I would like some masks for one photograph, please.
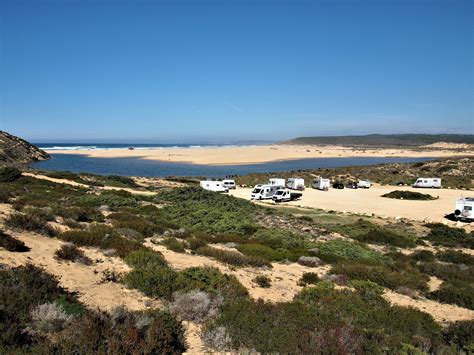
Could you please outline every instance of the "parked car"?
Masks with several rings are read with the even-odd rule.
[[[229,189],[236,189],[236,185],[234,180],[230,179],[226,179],[222,181],[225,187],[227,187]]]
[[[464,197],[466,198],[461,198],[456,201],[456,204],[454,214],[456,219],[459,220],[474,221],[474,198],[472,197]]]
[[[441,179],[439,178],[418,178],[416,182],[413,185],[414,188],[441,188]]]
[[[358,189],[359,187],[357,183],[355,182],[349,182],[346,184],[346,188],[353,189]]]
[[[335,189],[344,189],[344,184],[341,182],[336,182],[334,183],[333,183],[332,187]]]
[[[251,200],[255,200],[272,199],[272,198],[276,191],[285,187],[281,185],[262,185],[260,184],[255,186],[251,194]]]
[[[302,193],[298,192],[293,192],[287,189],[280,189],[275,192],[275,193],[272,198],[274,202],[287,202],[291,201],[296,200],[302,197]]]
[[[359,180],[357,184],[358,187],[361,188],[370,188],[372,184],[370,180]]]

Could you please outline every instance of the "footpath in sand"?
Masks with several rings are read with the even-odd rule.
[[[454,212],[455,204],[456,200],[462,196],[474,196],[474,191],[470,191],[446,189],[414,189],[409,187],[387,186],[375,185],[369,189],[330,189],[326,192],[308,188],[303,193],[301,200],[278,204],[282,206],[294,206],[315,208],[345,212],[374,215],[384,217],[396,218],[396,217],[419,221],[446,222],[453,224],[456,222],[450,222],[444,216]],[[427,201],[401,200],[382,197],[382,195],[397,190],[403,190],[414,191],[439,197],[439,199]],[[229,191],[231,195],[249,200],[252,188],[237,188],[239,189]],[[264,202],[272,204],[272,202],[268,200]],[[469,228],[468,224],[462,224]]]
[[[276,161],[312,158],[373,157],[404,157],[435,158],[474,155],[474,150],[472,146],[465,146],[461,149],[456,145],[447,144],[435,145],[410,149],[367,149],[336,146],[294,145],[276,145],[217,147],[177,148],[156,148],[131,150],[127,149],[101,149],[65,150],[45,150],[52,154],[75,154],[84,155],[95,158],[141,158],[145,159],[172,162],[184,162],[197,164],[214,165],[247,164],[253,164]]]

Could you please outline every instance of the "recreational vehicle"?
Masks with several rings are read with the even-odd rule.
[[[357,184],[358,188],[370,188],[371,186],[371,181],[369,180],[359,180]]]
[[[285,179],[277,178],[271,178],[270,180],[269,178],[269,183],[267,184],[271,185],[274,185],[285,186]]]
[[[228,179],[226,179],[222,181],[224,186],[228,188],[229,189],[236,189],[236,185],[234,180]]]
[[[456,219],[461,220],[474,221],[474,197],[468,197],[464,198],[461,198],[456,201],[456,205],[454,214],[456,218]]]
[[[271,199],[277,190],[284,188],[284,186],[280,185],[256,185],[253,190],[251,194],[251,198],[252,200],[256,200]]]
[[[228,192],[228,188],[224,186],[224,185],[222,181],[201,181],[200,184],[201,187],[206,190],[217,192]]]
[[[304,180],[305,179],[299,178],[289,178],[287,182],[287,188],[294,190],[303,190],[305,189]]]
[[[441,179],[439,178],[418,178],[416,182],[413,185],[414,188],[441,188]]]
[[[330,185],[330,179],[320,178],[318,179],[314,179],[312,183],[312,187],[315,189],[327,191],[329,189]]]

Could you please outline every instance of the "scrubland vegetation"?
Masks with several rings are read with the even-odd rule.
[[[393,191],[389,193],[382,195],[382,197],[404,200],[435,200],[436,198],[429,194],[423,194],[418,192],[408,191],[403,191],[399,190],[397,191]]]
[[[117,280],[129,287],[164,302],[164,309],[135,312],[119,309],[104,313],[89,309],[72,294],[61,288],[55,278],[34,266],[0,269],[0,299],[5,300],[5,306],[0,307],[0,352],[67,353],[180,353],[186,349],[181,321],[202,323],[202,339],[211,350],[236,351],[250,349],[261,352],[300,353],[328,352],[341,353],[383,352],[408,353],[453,353],[472,350],[474,345],[473,321],[466,321],[442,327],[429,314],[410,308],[392,305],[382,296],[385,289],[473,309],[474,262],[471,255],[450,249],[454,247],[473,248],[473,233],[439,224],[413,226],[404,222],[382,223],[373,219],[338,215],[315,210],[268,209],[237,198],[205,191],[197,187],[186,187],[160,191],[155,197],[138,196],[122,191],[95,190],[59,184],[27,177],[20,177],[13,181],[0,183],[7,201],[16,211],[4,220],[7,233],[0,233],[0,247],[10,251],[28,251],[8,233],[35,233],[69,242],[56,253],[60,260],[83,262],[85,256],[78,247],[92,247],[121,258],[132,269]],[[258,271],[270,271],[276,263],[297,263],[308,270],[292,282],[301,286],[293,300],[278,303],[254,300],[236,276],[223,273],[214,267],[191,267],[179,271],[173,268],[162,254],[147,247],[146,240],[173,252],[201,255],[236,269],[253,268],[257,271],[252,281],[254,288],[272,288],[275,280]],[[433,252],[426,250],[416,251],[412,248],[432,244],[449,248]],[[431,275],[443,281],[439,289],[431,291],[428,284]],[[57,175],[86,182],[97,177]],[[280,222],[268,227],[261,220],[277,218]],[[320,266],[328,267],[329,273],[323,277],[316,272]],[[68,225],[70,229],[61,232],[54,228],[56,224]]]

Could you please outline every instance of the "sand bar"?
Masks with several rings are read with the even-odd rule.
[[[423,157],[436,158],[462,156],[474,156],[474,146],[468,146],[461,149],[455,145],[429,146],[411,149],[368,149],[333,146],[278,145],[247,146],[217,147],[179,148],[161,148],[139,149],[91,149],[69,150],[45,150],[52,154],[78,154],[96,158],[129,158],[133,157],[145,159],[172,162],[186,162],[195,164],[212,165],[253,164],[276,161],[310,158],[386,157],[408,157],[419,158]]]

